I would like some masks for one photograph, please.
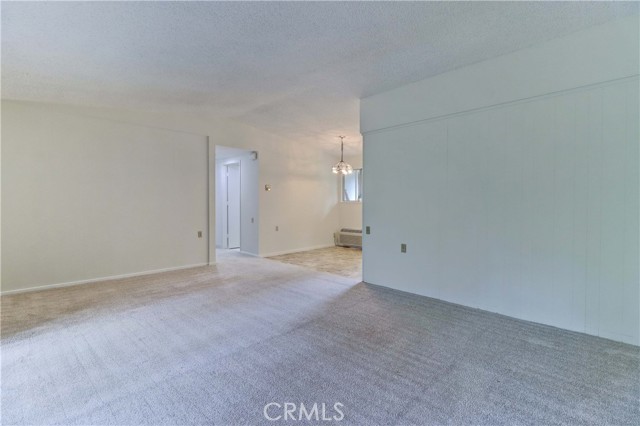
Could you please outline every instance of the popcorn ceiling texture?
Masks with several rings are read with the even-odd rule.
[[[234,119],[273,133],[306,139],[330,138],[342,133],[357,138],[360,98],[519,49],[639,11],[637,3],[534,3],[526,2],[450,3],[390,2],[360,3],[136,2],[6,3],[2,3],[2,98],[150,110],[206,111],[214,115]]]

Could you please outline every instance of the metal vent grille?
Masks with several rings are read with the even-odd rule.
[[[340,232],[345,233],[353,233],[362,234],[362,230],[355,229],[343,228],[342,228]]]
[[[335,243],[337,246],[352,247],[362,247],[362,230],[343,229],[340,231],[335,233],[334,236]]]

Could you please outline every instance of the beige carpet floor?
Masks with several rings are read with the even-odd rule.
[[[297,424],[301,421],[267,421],[262,413],[266,404],[342,404],[343,422],[311,421],[315,424],[404,425],[526,425],[637,425],[640,417],[640,348],[544,326],[367,284],[289,264],[232,253],[220,254],[218,265],[153,275],[2,297],[0,410],[2,424],[41,425],[95,425]],[[274,406],[272,417],[284,414]]]
[[[335,247],[325,248],[270,257],[269,259],[291,264],[302,266],[317,271],[330,273],[360,280],[362,279],[362,250],[357,248]]]

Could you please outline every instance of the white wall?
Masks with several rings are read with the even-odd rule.
[[[206,264],[208,252],[207,241],[207,139],[202,136],[68,114],[55,107],[20,103],[5,103],[2,110],[2,185],[2,246],[2,291],[6,292],[47,285],[53,285],[155,270]],[[197,238],[197,231],[203,231],[203,238]]]
[[[338,208],[339,210],[339,228],[362,229],[362,202],[339,202]],[[362,152],[358,155],[345,156],[345,160],[348,164],[352,165],[354,169],[363,168],[362,157]],[[340,178],[338,178],[338,191],[341,192],[341,187]]]
[[[235,157],[231,157],[216,161],[216,245],[222,248],[223,225],[226,221],[223,195],[225,190],[226,182],[226,177],[224,169],[224,165],[236,163],[240,164],[241,184],[241,214],[240,251],[247,253],[257,255],[259,254],[259,208],[258,204],[259,196],[259,159],[254,160],[249,151],[244,155]]]
[[[93,143],[111,139],[112,128],[119,128],[121,139],[136,139],[141,127],[151,134],[182,134],[186,137],[198,135],[199,140],[205,140],[205,135],[209,136],[210,174],[210,257],[215,263],[215,201],[213,193],[215,186],[215,144],[259,152],[258,200],[259,208],[257,223],[259,239],[258,253],[263,256],[333,245],[333,233],[338,227],[339,219],[335,176],[329,171],[336,159],[317,145],[286,139],[231,121],[212,116],[204,110],[199,114],[178,111],[156,112],[135,110],[98,108],[2,100],[3,129],[2,191],[21,193],[25,185],[30,186],[29,177],[8,180],[4,165],[17,163],[17,158],[7,146],[18,146],[24,138],[33,138],[33,132],[40,131],[41,144],[47,143],[49,150],[54,151],[59,144],[68,148],[70,157],[83,146],[66,147],[66,132],[74,133],[76,129],[97,129],[88,139]],[[62,271],[49,277],[20,278],[19,282],[3,282],[9,272],[19,266],[7,264],[15,256],[6,242],[5,229],[12,227],[12,217],[4,217],[8,195],[2,204],[3,214],[2,291],[54,284],[70,279],[75,280],[76,274],[66,273],[66,264],[59,263],[55,266]],[[113,270],[100,271],[87,269],[85,273],[77,274],[77,280],[100,279],[107,273],[119,274],[146,272],[150,266],[115,263]],[[30,128],[41,121],[55,123],[63,115],[74,125],[63,128],[55,127],[55,138],[50,137],[47,127]],[[274,188],[270,193],[261,190],[267,182]],[[59,278],[58,275],[73,275],[73,278]],[[122,151],[114,148],[113,158]],[[139,144],[125,145],[131,150]],[[206,151],[203,151],[203,160],[206,165]],[[49,234],[44,234],[43,239],[50,239]],[[104,263],[110,264],[108,257]]]
[[[330,171],[335,159],[320,149],[300,143],[296,144],[276,143],[269,149],[260,149],[260,255],[265,256],[324,247],[333,246],[333,232],[337,229],[338,223],[337,197],[335,175]],[[264,191],[264,184],[270,184],[272,188],[270,192]],[[279,230],[274,230],[277,225]]]
[[[372,234],[364,237],[364,277],[366,281],[508,315],[635,344],[639,343],[640,306],[638,237],[639,233],[639,142],[638,21],[637,16],[574,34],[568,37],[448,73],[363,100],[361,113],[366,171],[363,224],[371,226]],[[400,254],[400,243],[408,243],[407,254]]]
[[[265,256],[329,246],[333,246],[333,233],[338,227],[339,219],[335,175],[329,171],[335,161],[335,153],[328,153],[323,150],[322,143],[315,144],[279,137],[239,123],[211,116],[205,110],[199,115],[177,111],[158,113],[143,111],[80,108],[75,111],[80,113],[208,135],[211,145],[220,145],[259,152],[259,255]],[[265,184],[270,184],[273,189],[269,193],[263,190]],[[277,225],[280,231],[274,231]]]

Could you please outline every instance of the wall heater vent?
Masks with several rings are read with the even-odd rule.
[[[334,241],[337,246],[350,247],[362,247],[362,230],[359,230],[343,228],[338,232],[334,233]]]

